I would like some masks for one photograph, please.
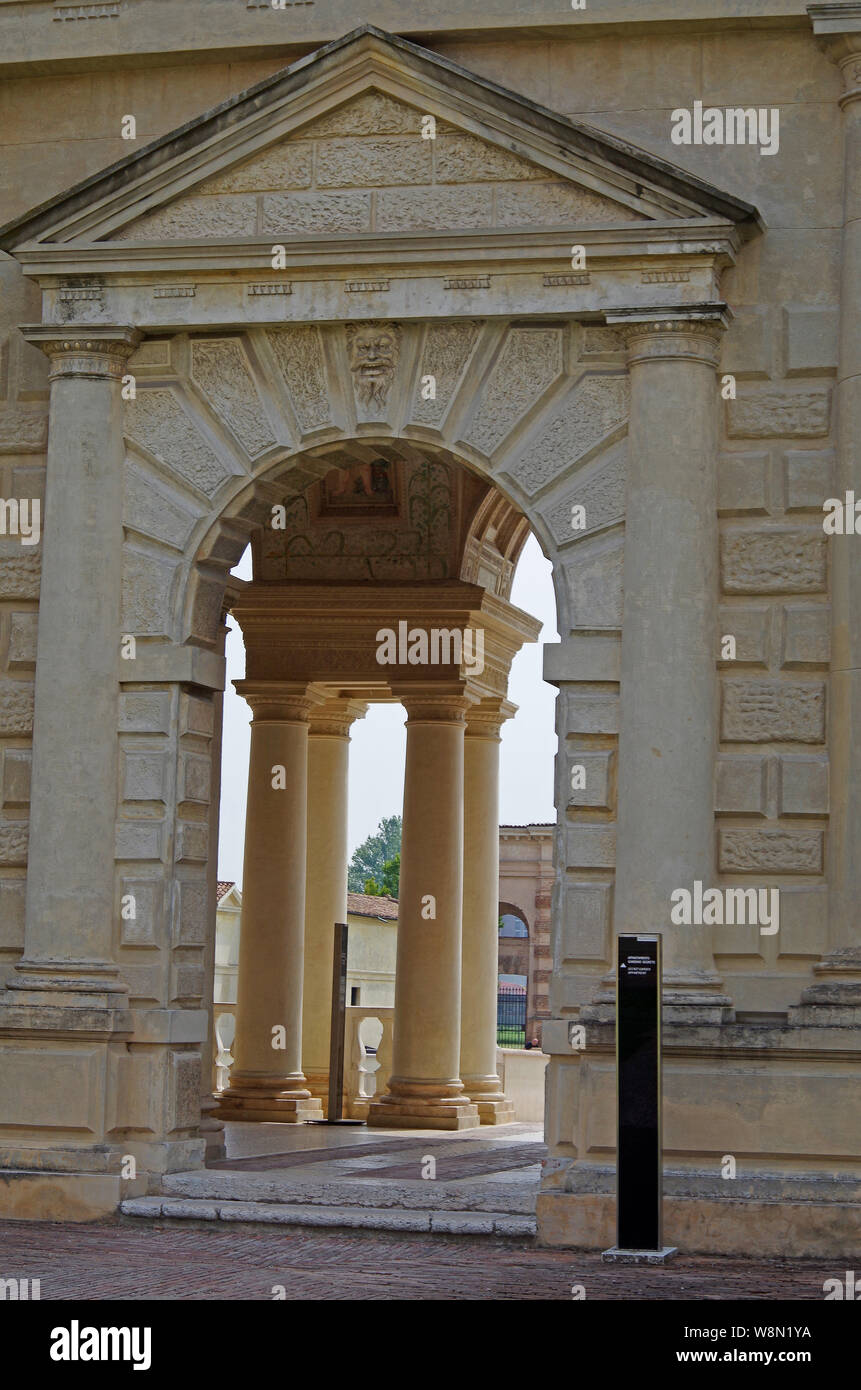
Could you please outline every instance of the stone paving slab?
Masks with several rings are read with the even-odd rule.
[[[217,1203],[156,1197],[126,1200],[122,1205],[123,1216],[153,1219],[240,1222],[315,1227],[441,1232],[449,1234],[482,1235],[535,1236],[536,1224],[535,1217],[467,1211],[437,1211],[396,1208],[351,1207],[230,1201]]]
[[[582,1285],[588,1301],[624,1301],[823,1300],[823,1281],[843,1273],[829,1261],[788,1261],[683,1255],[665,1267],[602,1265],[600,1253],[540,1249],[522,1240],[389,1231],[307,1229],[302,1227],[126,1218],[103,1223],[0,1222],[1,1275],[41,1280],[41,1300],[102,1300],[271,1301],[275,1284],[285,1286],[287,1300],[414,1301],[423,1299],[485,1301],[572,1301],[572,1285]]]
[[[529,1238],[535,1236],[536,1222],[534,1217],[467,1211],[441,1212],[399,1208],[380,1208],[244,1202],[210,1202],[160,1198],[127,1199],[122,1205],[123,1216],[153,1219],[240,1222],[315,1228],[348,1228],[374,1230],[393,1230],[468,1235],[500,1235]]]
[[[197,1170],[166,1175],[163,1180],[164,1195],[206,1200],[273,1202],[295,1204],[417,1209],[486,1211],[509,1215],[534,1215],[538,1188],[538,1179],[521,1183],[508,1181],[495,1184],[490,1180],[459,1185],[432,1180],[393,1181],[364,1178],[351,1181],[318,1181],[257,1173]]]
[[[508,1171],[527,1168],[540,1163],[547,1153],[546,1145],[537,1143],[505,1145],[504,1149],[455,1154],[445,1153],[436,1157],[436,1177],[451,1180],[494,1175]],[[410,1162],[386,1164],[377,1169],[377,1176],[388,1179],[410,1179],[415,1177],[421,1166],[421,1156],[417,1154]]]

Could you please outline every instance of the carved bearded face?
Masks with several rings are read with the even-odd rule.
[[[399,330],[395,324],[376,324],[352,325],[347,328],[350,353],[350,365],[356,385],[356,391],[359,402],[366,406],[384,407],[393,381],[399,348]]]

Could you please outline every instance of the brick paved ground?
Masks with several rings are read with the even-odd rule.
[[[681,1257],[664,1269],[602,1265],[599,1255],[536,1249],[525,1242],[356,1231],[314,1232],[294,1229],[123,1221],[90,1225],[0,1222],[0,1278],[40,1278],[42,1300],[160,1299],[165,1300],[271,1300],[273,1284],[285,1285],[288,1300],[570,1300],[572,1284],[583,1284],[587,1300],[823,1300],[823,1280],[843,1272],[834,1263],[767,1261],[711,1257]]]

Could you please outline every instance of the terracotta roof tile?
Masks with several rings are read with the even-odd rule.
[[[390,921],[397,921],[398,915],[398,901],[387,896],[374,896],[350,892],[347,896],[348,913],[359,916],[378,918]]]

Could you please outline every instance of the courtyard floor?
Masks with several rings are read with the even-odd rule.
[[[788,1262],[683,1255],[664,1268],[603,1265],[599,1254],[537,1249],[527,1242],[497,1238],[451,1237],[367,1231],[309,1231],[297,1228],[123,1220],[79,1225],[38,1222],[0,1222],[0,1274],[41,1280],[41,1300],[273,1300],[276,1286],[283,1286],[286,1300],[551,1300],[572,1301],[572,1286],[580,1285],[587,1300],[806,1300],[823,1302],[823,1280],[835,1276],[834,1262]]]

